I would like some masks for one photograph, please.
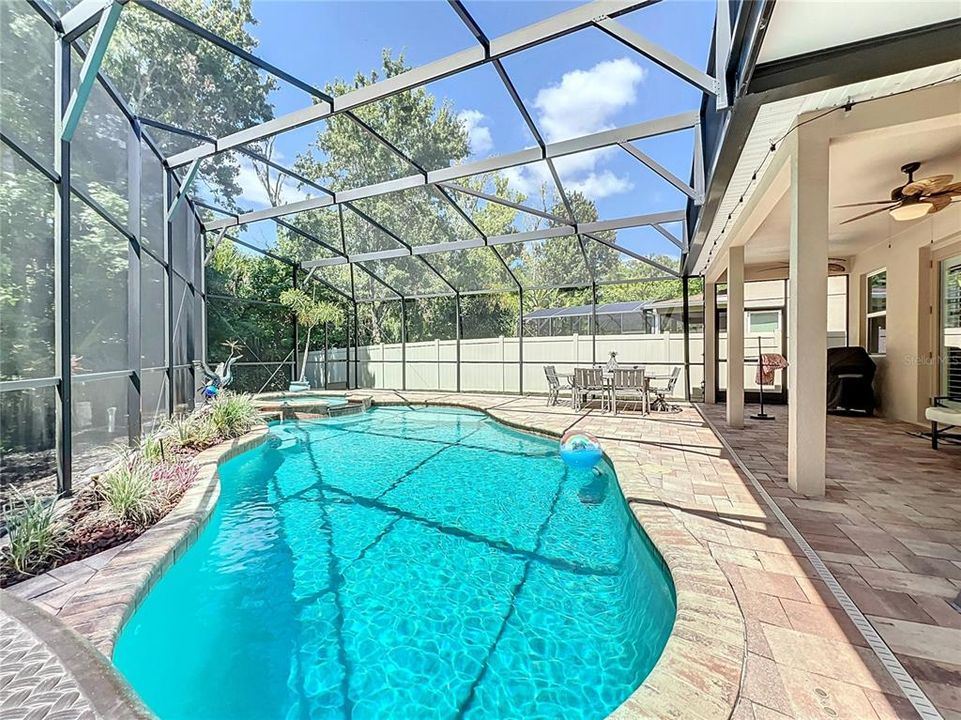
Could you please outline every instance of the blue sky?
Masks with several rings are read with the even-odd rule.
[[[253,11],[260,23],[250,31],[259,41],[257,55],[319,87],[336,77],[350,79],[359,70],[367,72],[379,66],[382,48],[403,51],[408,64],[419,65],[475,45],[475,40],[445,0],[414,0],[390,2],[325,2],[305,0],[254,0]],[[553,141],[697,108],[700,95],[695,89],[596,28],[590,28],[504,59],[504,65],[546,140]],[[617,147],[558,161],[558,169],[567,188],[580,190],[595,201],[602,219],[683,208],[685,196]],[[427,85],[436,96],[449,99],[471,132],[472,152],[478,158],[510,152],[534,145],[532,137],[492,67],[482,67]],[[697,67],[705,69],[716,3],[693,0],[666,0],[617,19]],[[466,6],[490,38],[569,9],[579,4],[549,1],[466,0]],[[638,141],[639,147],[682,178],[689,175],[693,135],[692,131]],[[278,136],[276,147],[285,163],[291,163],[317,132],[309,126]],[[308,105],[308,95],[283,83],[271,97],[277,115]],[[545,179],[542,168],[532,167],[510,171],[511,183],[518,189],[530,193]],[[252,208],[265,205],[253,182],[244,182],[245,196],[239,201]],[[658,236],[651,235],[647,252],[669,251]],[[294,187],[290,189],[288,201],[302,197]]]

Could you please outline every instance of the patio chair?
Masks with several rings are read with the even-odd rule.
[[[559,400],[559,395],[562,385],[554,365],[543,366],[548,386],[547,406],[557,405]]]
[[[938,450],[940,439],[961,440],[961,434],[945,432],[961,427],[961,401],[957,401],[945,396],[938,396],[933,398],[933,405],[925,409],[925,416],[931,423],[931,433],[932,449]]]
[[[594,397],[600,398],[602,411],[605,407],[605,399],[608,394],[608,388],[604,381],[603,372],[600,368],[574,368],[574,381],[572,387],[572,407],[579,410],[586,401]]]
[[[613,371],[612,382],[612,399],[613,413],[617,412],[617,400],[622,399],[645,400],[645,372],[643,368],[618,368]]]
[[[656,385],[650,386],[650,391],[653,399],[650,403],[651,410],[664,411],[669,411],[674,410],[677,406],[672,406],[667,402],[667,398],[673,394],[678,379],[681,371],[680,367],[674,367],[670,375],[666,380],[663,385]]]

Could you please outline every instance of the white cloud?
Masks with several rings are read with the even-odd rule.
[[[480,110],[468,109],[460,112],[457,117],[465,125],[468,135],[470,151],[471,155],[479,155],[487,152],[494,146],[490,129],[481,123],[487,118]]]
[[[645,79],[646,71],[631,59],[625,58],[601,62],[588,70],[575,70],[564,74],[559,83],[543,88],[538,92],[534,104],[539,114],[540,125],[544,131],[548,142],[560,141],[609,128],[609,121],[617,112],[636,101],[636,88]]]
[[[248,162],[244,162],[239,165],[236,180],[241,190],[239,198],[260,207],[267,207],[271,205],[269,197],[261,181],[258,177],[252,165]],[[295,181],[285,177],[285,183],[281,193],[280,204],[286,204],[306,199],[312,195],[297,188]],[[275,182],[277,173],[271,170],[271,182]]]
[[[539,123],[548,142],[556,142],[609,129],[616,114],[637,101],[637,88],[646,76],[646,70],[627,57],[602,62],[586,70],[575,70],[564,74],[558,82],[543,88],[537,93],[534,103]],[[634,187],[629,178],[619,176],[602,166],[618,151],[614,148],[605,148],[556,159],[555,164],[565,188],[579,191],[594,200],[629,191]],[[545,162],[505,172],[515,190],[529,194],[546,181],[551,185],[552,179]]]
[[[592,172],[585,176],[564,182],[565,188],[578,191],[590,198],[596,199],[628,192],[635,187],[629,178],[617,176],[609,170],[604,170],[598,173]]]

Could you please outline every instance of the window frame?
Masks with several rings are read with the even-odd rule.
[[[865,290],[864,295],[865,303],[863,316],[864,320],[865,338],[864,347],[871,356],[886,356],[886,333],[883,350],[880,346],[872,347],[871,338],[871,321],[883,317],[886,331],[887,299],[887,267],[881,267],[865,275]],[[884,275],[884,295],[883,299],[884,309],[871,311],[871,280],[881,275]]]

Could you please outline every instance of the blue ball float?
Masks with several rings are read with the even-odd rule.
[[[219,392],[219,388],[214,385],[205,386],[203,391],[204,395],[207,399],[211,399],[215,397]]]
[[[563,460],[570,468],[578,470],[588,470],[596,466],[602,460],[602,450],[599,440],[589,433],[581,431],[570,431],[562,437],[560,444],[560,455]]]

